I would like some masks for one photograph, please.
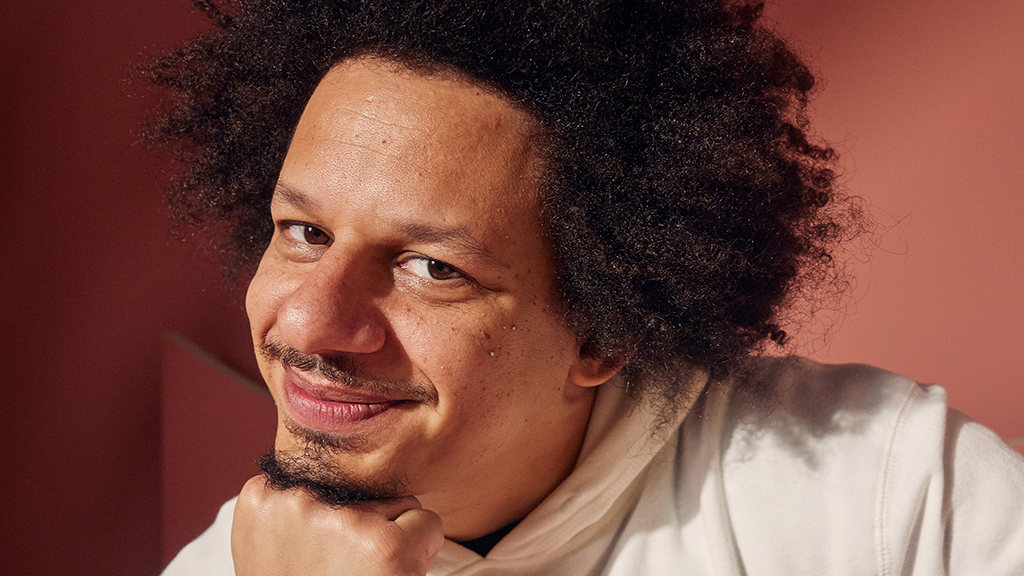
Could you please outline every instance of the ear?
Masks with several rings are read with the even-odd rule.
[[[601,385],[617,373],[626,364],[626,358],[609,356],[602,353],[589,343],[583,343],[578,351],[576,361],[570,368],[569,379],[579,387],[593,387]]]

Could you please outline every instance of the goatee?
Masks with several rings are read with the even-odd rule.
[[[266,480],[267,485],[273,489],[282,491],[296,489],[302,490],[315,499],[331,507],[342,507],[364,502],[389,501],[398,500],[407,494],[405,485],[396,479],[383,482],[355,479],[325,461],[318,451],[305,451],[300,456],[271,449],[258,459],[258,464]]]

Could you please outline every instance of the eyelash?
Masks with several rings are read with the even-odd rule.
[[[413,254],[403,258],[398,262],[398,266],[425,280],[440,282],[462,281],[474,283],[470,276],[458,268],[445,262],[422,255]],[[310,224],[299,222],[285,221],[280,224],[282,233],[288,235],[292,241],[304,247],[321,246],[330,246],[334,240],[323,230]],[[428,278],[411,269],[411,262],[424,262],[427,268],[425,272]],[[442,278],[435,277],[434,272],[438,268],[448,271],[446,276]],[[323,242],[312,242],[309,238],[310,234],[316,235],[318,241],[322,235]]]

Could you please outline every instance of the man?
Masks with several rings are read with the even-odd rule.
[[[190,168],[171,196],[184,218],[228,224],[225,248],[239,270],[259,259],[246,299],[254,344],[280,416],[275,449],[210,530],[182,552],[166,573],[251,574],[1018,574],[1024,572],[1024,462],[990,434],[945,407],[943,393],[864,366],[827,367],[795,359],[758,359],[755,353],[784,340],[783,314],[796,295],[833,277],[831,248],[856,225],[856,208],[833,189],[832,150],[808,140],[801,111],[814,80],[785,44],[757,24],[758,7],[719,2],[521,2],[504,6],[466,2],[272,2],[250,4],[231,17],[207,5],[222,29],[153,67],[154,79],[181,92],[177,104],[154,130],[155,138],[183,145]]]

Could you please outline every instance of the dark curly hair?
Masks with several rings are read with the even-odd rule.
[[[836,191],[832,149],[810,139],[804,112],[815,78],[785,42],[758,23],[763,3],[706,0],[254,0],[226,8],[194,0],[217,24],[217,30],[152,63],[147,77],[171,91],[170,105],[147,133],[152,142],[169,146],[185,164],[168,198],[181,221],[193,225],[222,224],[225,252],[235,272],[256,261],[273,233],[268,208],[278,173],[303,107],[327,69],[348,57],[367,55],[394,61],[413,70],[451,71],[498,92],[534,116],[542,130],[541,154],[546,170],[542,187],[543,216],[556,253],[559,287],[567,321],[589,352],[624,364],[626,384],[671,406],[681,392],[680,375],[697,366],[720,378],[737,369],[767,342],[785,340],[780,318],[796,294],[835,285],[837,269],[830,254],[857,217],[855,205]]]

